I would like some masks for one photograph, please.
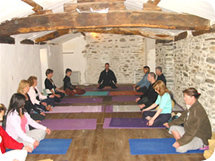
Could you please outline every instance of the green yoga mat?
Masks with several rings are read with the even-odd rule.
[[[81,96],[107,96],[108,95],[108,91],[87,91],[86,93]],[[75,96],[79,96],[81,95],[77,95]]]

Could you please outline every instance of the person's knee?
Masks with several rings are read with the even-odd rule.
[[[173,126],[175,125],[171,126],[170,125],[169,132],[174,131],[178,131],[178,126]]]

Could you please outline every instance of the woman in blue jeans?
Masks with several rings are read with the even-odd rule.
[[[158,94],[158,96],[154,104],[153,104],[147,108],[143,110],[142,109],[143,117],[144,118],[148,120],[148,126],[157,126],[162,125],[167,122],[171,117],[172,107],[172,103],[171,98],[169,93],[170,93],[163,81],[159,80],[157,80],[153,87]],[[159,104],[159,106],[157,109],[157,111],[149,111],[151,110],[158,106]]]

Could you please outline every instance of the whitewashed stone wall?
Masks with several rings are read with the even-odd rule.
[[[156,61],[157,65],[163,66],[165,70],[165,74],[171,77],[172,82],[169,87],[173,91],[175,99],[179,104],[184,106],[184,103],[182,91],[189,87],[194,87],[202,94],[199,100],[202,104],[206,110],[211,121],[214,131],[215,129],[215,33],[213,34],[205,34],[200,36],[192,37],[192,36],[183,40],[178,41],[173,43],[158,43],[156,46]],[[168,82],[171,79],[167,79]],[[169,69],[173,69],[172,71]]]
[[[144,52],[144,38],[140,36],[128,35],[129,36],[124,35],[106,34],[97,34],[93,36],[87,33],[86,38],[86,43],[87,41],[86,50],[82,52],[85,54],[87,60],[86,75],[87,83],[91,83],[96,84],[98,81],[99,75],[102,70],[104,70],[104,64],[109,61],[110,65],[110,69],[114,71],[119,83],[133,83],[140,80],[143,75],[142,67],[146,64],[146,60]]]

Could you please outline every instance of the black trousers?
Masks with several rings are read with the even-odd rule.
[[[60,98],[59,98],[55,96],[54,99],[55,102],[60,102],[61,100],[65,95],[64,93],[57,91],[55,91],[55,94],[59,94],[60,96]],[[50,95],[52,95],[51,93]]]
[[[111,82],[109,83],[105,83],[99,84],[101,85],[97,88],[102,89],[106,86],[110,86],[112,88],[117,88],[115,84]]]
[[[135,89],[138,93],[139,92],[145,93],[147,90],[147,88],[145,86],[140,88],[140,89],[137,90],[137,88],[140,86],[136,86]]]
[[[32,119],[36,121],[36,120],[40,120],[41,121],[45,119],[45,116],[44,116],[40,114],[35,113],[31,113],[30,115]]]
[[[153,125],[151,126],[155,127],[153,126],[158,126],[162,125],[167,122],[168,122],[171,117],[171,114],[160,114],[155,120]],[[153,117],[155,115],[156,111],[145,111],[143,114],[143,119],[144,119],[148,116]]]
[[[139,105],[144,104],[145,105],[144,109],[152,105],[154,102],[153,102],[149,99],[147,98],[149,97],[144,97],[138,101],[137,104]]]

